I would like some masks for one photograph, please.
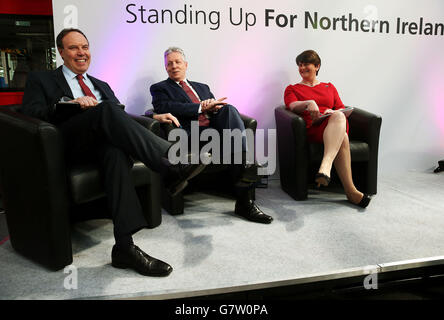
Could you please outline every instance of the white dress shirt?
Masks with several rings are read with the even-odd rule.
[[[196,96],[199,100],[200,102],[201,100],[201,99],[197,93],[194,89],[190,84],[187,79],[182,80],[189,86],[192,91]],[[198,111],[199,114],[202,113],[201,107],[202,109],[202,105],[200,105]],[[179,85],[182,89],[182,86],[181,86],[179,81],[174,81]]]
[[[85,96],[76,77],[77,75],[67,67],[64,64],[62,69],[66,80],[73,94],[74,99]],[[102,96],[100,92],[96,89],[86,73],[83,74],[83,80],[85,84],[89,87],[91,91],[94,95],[99,103],[102,102]]]

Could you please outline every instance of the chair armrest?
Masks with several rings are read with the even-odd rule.
[[[168,140],[168,137],[170,133],[172,130],[177,128],[176,126],[171,123],[160,123],[160,136],[166,140]],[[180,140],[179,139],[179,137],[177,137],[176,141]]]
[[[160,133],[160,123],[156,120],[149,117],[136,115],[132,114],[129,114],[131,118],[132,118],[140,124],[157,135],[161,134]]]
[[[350,140],[357,140],[364,141],[369,144],[370,148],[378,150],[380,132],[382,120],[381,116],[374,114],[359,108],[354,108],[354,109],[349,118],[349,128]]]
[[[247,129],[247,128],[251,129],[255,132],[256,132],[257,126],[257,121],[254,119],[246,115],[242,114],[240,114],[240,116],[244,123],[245,128]]]
[[[1,135],[9,139],[0,139],[0,143],[2,147],[2,151],[7,151],[1,159],[3,165],[12,165],[17,168],[21,162],[24,165],[23,170],[30,166],[40,166],[47,171],[46,173],[52,176],[54,172],[55,175],[65,174],[64,155],[64,148],[62,136],[57,127],[50,123],[9,110],[0,108],[0,131]]]
[[[170,132],[171,131],[176,128],[172,123],[160,123],[152,118],[148,117],[148,111],[147,111],[144,116],[139,116],[142,118],[149,119],[152,121],[156,121],[159,126],[159,132],[155,131],[152,131],[155,133],[159,136],[167,140]],[[255,134],[257,126],[257,121],[254,119],[243,114],[240,114],[242,120],[243,120],[245,128],[247,128],[252,129]]]
[[[379,141],[382,118],[379,116],[356,107],[349,118],[349,134],[350,140],[354,140],[363,141],[367,143],[369,147],[369,158],[365,175],[367,178],[365,187],[368,193],[372,194],[376,194],[377,190],[378,155],[379,149]]]
[[[168,140],[167,138],[170,131],[174,129],[176,127],[172,124],[166,123],[161,123],[155,119],[151,118],[150,114],[152,114],[156,115],[157,113],[152,112],[152,110],[147,110],[144,115],[140,116],[143,118],[148,119],[157,123],[158,129],[156,127],[156,131],[152,131],[158,136],[164,138],[162,139]]]
[[[0,160],[0,178],[3,188],[4,203],[7,214],[7,221],[13,247],[19,252],[55,269],[62,267],[72,260],[69,217],[69,204],[63,141],[62,136],[58,129],[52,124],[11,111],[0,108],[0,136],[9,138],[0,140],[0,149],[2,153]]]
[[[172,123],[161,123],[156,120],[154,120],[154,121],[158,122],[160,129],[160,133],[155,133],[159,136],[166,140],[168,140],[168,137],[171,130],[178,128]],[[144,117],[148,118],[153,120],[149,115],[150,114],[157,115],[157,113],[153,112],[151,111],[153,110],[147,110],[144,115]],[[175,140],[178,141],[179,137]]]
[[[249,128],[253,130],[255,133],[257,126],[257,121],[254,119],[243,114],[239,114],[244,123],[245,128]],[[162,131],[166,136],[167,137],[170,131],[177,127],[172,124],[164,123],[161,123],[160,126],[162,130]],[[147,116],[148,112],[148,110],[145,114],[145,117],[150,119],[152,119]]]
[[[307,198],[307,185],[308,181],[306,172],[309,164],[309,158],[308,145],[306,133],[306,124],[302,117],[286,109],[284,105],[275,109],[275,115],[277,135],[280,174],[281,187],[294,198],[298,200],[302,200]]]
[[[292,147],[302,148],[306,146],[306,125],[305,121],[302,117],[297,114],[286,109],[284,105],[275,109],[275,117],[277,130],[278,140],[280,136],[285,141],[291,142]],[[294,139],[295,136],[298,139]]]

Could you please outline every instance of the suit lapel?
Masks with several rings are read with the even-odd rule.
[[[63,92],[63,96],[66,96],[71,98],[74,99],[73,94],[67,82],[63,73],[62,66],[61,66],[55,70],[53,74],[55,79],[55,81],[62,91]]]
[[[96,89],[99,90],[103,97],[103,100],[106,100],[111,98],[107,93],[107,92],[106,88],[102,85],[102,82],[97,79],[93,77],[88,74],[88,76],[91,81]]]
[[[188,81],[190,85],[191,85],[198,95],[200,99],[201,100],[205,100],[205,98],[207,95],[205,92],[200,89],[203,89],[202,86],[196,85],[197,84],[191,81]]]
[[[63,73],[62,66],[58,68],[54,71],[54,73],[55,81],[62,91],[64,96],[70,97],[70,98],[74,99],[73,94],[69,86]],[[104,100],[106,99],[110,99],[109,94],[100,81],[93,77],[88,74],[89,78],[96,88],[100,91],[103,96]]]
[[[186,93],[176,82],[169,78],[168,77],[167,82],[170,86],[172,88],[180,95],[189,102],[192,102],[188,95]]]

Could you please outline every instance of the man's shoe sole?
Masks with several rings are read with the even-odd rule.
[[[185,179],[176,186],[175,186],[169,190],[172,196],[175,196],[182,191],[183,191],[188,184],[187,180],[189,180],[196,176],[204,170],[206,166],[205,164],[199,164]]]
[[[271,224],[271,223],[273,220],[273,218],[264,220],[261,220],[248,217],[244,215],[236,214],[239,216],[249,221],[263,224]]]
[[[196,176],[204,170],[206,166],[205,164],[199,164],[190,174],[185,180],[189,180]]]
[[[166,274],[165,272],[161,273],[151,272],[153,273],[142,272],[131,266],[127,264],[123,263],[112,262],[111,265],[116,268],[121,269],[131,269],[137,272],[142,275],[146,276],[150,276],[159,277],[167,276],[171,273],[173,269],[171,268]]]

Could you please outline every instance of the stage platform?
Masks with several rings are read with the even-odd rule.
[[[255,224],[233,215],[234,201],[229,198],[197,192],[186,195],[185,215],[173,216],[163,212],[163,222],[158,228],[139,231],[134,238],[136,244],[150,254],[171,264],[175,270],[166,278],[143,277],[132,271],[116,269],[110,265],[110,256],[113,243],[112,224],[110,220],[93,220],[76,224],[72,233],[74,257],[73,266],[77,272],[77,289],[65,289],[64,284],[68,273],[50,271],[17,254],[12,248],[4,230],[4,215],[0,215],[1,222],[0,235],[0,299],[166,299],[224,297],[243,297],[235,294],[294,287],[305,288],[311,285],[361,287],[369,275],[378,275],[381,285],[391,274],[393,278],[440,278],[444,264],[444,173],[425,172],[413,171],[380,175],[377,194],[365,211],[348,203],[342,193],[310,190],[309,200],[297,202],[280,189],[279,180],[271,180],[267,189],[257,189],[257,204],[267,213],[275,217],[271,225]],[[304,290],[300,289],[297,297],[304,297]],[[264,297],[274,298],[270,293]]]

